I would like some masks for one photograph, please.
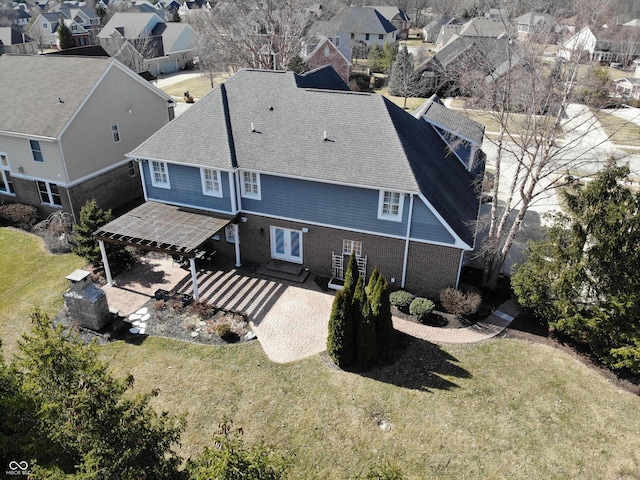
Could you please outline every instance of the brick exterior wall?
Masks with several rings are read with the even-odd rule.
[[[363,255],[367,255],[367,272],[368,276],[376,266],[389,281],[394,280],[391,284],[392,288],[401,288],[405,240],[353,232],[337,229],[252,215],[243,215],[249,220],[245,223],[239,223],[242,264],[251,263],[263,264],[271,260],[270,237],[270,225],[289,229],[300,230],[305,227],[309,229],[308,233],[303,233],[303,265],[317,275],[330,277],[332,252],[341,252],[344,238],[363,242]],[[441,288],[456,285],[460,257],[460,249],[421,243],[410,242],[406,283],[405,288],[415,294],[437,297]],[[226,244],[222,231],[219,253],[233,258],[233,244]]]
[[[75,214],[75,220],[79,220],[79,214],[82,207],[88,200],[95,198],[100,208],[106,209],[110,208],[115,209],[142,197],[143,192],[138,168],[136,163],[136,175],[131,177],[129,171],[129,165],[125,164],[75,186],[70,189],[59,187],[63,211]],[[0,195],[0,201],[7,203],[20,203],[36,206],[38,217],[45,218],[52,213],[61,210],[59,208],[42,205],[35,181],[12,177],[16,197]]]
[[[325,47],[323,46],[313,55],[307,58],[305,62],[308,70],[312,70],[325,65],[331,65],[347,85],[349,82],[350,66],[344,57],[337,49],[334,45],[329,42],[326,42],[329,48],[329,57],[325,56],[324,51]]]

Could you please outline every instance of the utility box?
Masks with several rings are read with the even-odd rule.
[[[71,319],[79,322],[81,326],[97,331],[100,330],[110,323],[111,317],[105,292],[91,281],[90,272],[83,270],[77,270],[65,278],[70,282],[70,289],[63,294],[64,301]]]

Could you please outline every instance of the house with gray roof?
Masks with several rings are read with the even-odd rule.
[[[192,61],[195,50],[194,37],[195,33],[192,27],[186,23],[174,22],[165,22],[157,13],[117,12],[98,34],[100,44],[110,56],[116,58],[136,72],[149,71],[153,76],[174,72],[185,68]]]
[[[0,27],[0,55],[5,54],[30,55],[34,55],[38,53],[37,44],[31,40],[28,36],[15,27],[6,26],[8,27]]]
[[[426,121],[416,118],[381,95],[352,92],[329,66],[300,75],[286,71],[242,70],[212,90],[193,107],[130,152],[129,157],[139,162],[148,211],[165,211],[167,206],[186,212],[218,218],[225,232],[210,231],[207,250],[235,259],[236,264],[263,264],[276,260],[305,269],[322,276],[339,278],[339,266],[353,250],[369,275],[375,266],[398,288],[403,287],[420,294],[436,296],[442,287],[456,286],[465,253],[473,248],[475,239],[474,223],[480,206],[476,187],[483,168],[472,171],[454,157],[440,134]],[[135,215],[139,241],[163,249],[161,236],[143,233],[154,222],[153,215]],[[106,227],[101,239],[119,239],[136,236],[129,231]]]
[[[36,206],[40,218],[61,210],[69,213],[77,221],[81,206],[94,197],[102,208],[118,208],[142,196],[139,174],[136,164],[125,157],[126,153],[172,119],[174,100],[114,59],[46,55],[24,56],[2,55],[0,59],[0,111],[5,112],[0,117],[0,203],[16,202]]]

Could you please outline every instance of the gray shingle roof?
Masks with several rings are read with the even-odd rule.
[[[109,38],[114,31],[118,28],[124,28],[124,37],[128,39],[134,39],[140,37],[144,32],[145,27],[150,23],[154,16],[156,16],[158,21],[163,21],[160,17],[154,13],[128,12],[116,12],[113,16],[102,29],[98,35],[98,38]]]
[[[424,117],[427,121],[448,132],[456,135],[479,146],[482,145],[485,127],[481,124],[470,119],[464,115],[443,105],[438,97],[435,95],[423,104],[414,114],[417,118]]]
[[[0,59],[0,113],[0,132],[13,132],[55,138],[69,121],[89,92],[99,79],[113,60],[109,59],[59,56],[14,56],[2,55]],[[65,103],[60,103],[59,98]]]
[[[466,224],[476,217],[478,201],[470,186],[474,179],[459,162],[450,162],[446,145],[429,124],[412,116],[382,96],[342,91],[301,88],[297,85],[298,75],[291,72],[256,70],[242,70],[222,85],[213,90],[184,114],[166,126],[133,151],[129,156],[224,169],[241,168],[263,172],[423,194],[465,242],[472,244],[472,233]]]
[[[379,12],[373,7],[346,7],[336,16],[344,29],[348,32],[378,34],[386,34],[397,30],[397,28],[392,24]]]

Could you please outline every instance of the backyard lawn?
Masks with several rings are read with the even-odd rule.
[[[600,123],[609,139],[613,144],[621,146],[638,146],[640,143],[640,126],[623,118],[621,118],[606,110],[593,110],[594,114]]]
[[[193,98],[200,99],[212,89],[211,85],[211,81],[208,75],[203,75],[198,77],[188,79],[162,88],[164,92],[173,97],[180,102],[184,102],[184,93],[188,91]],[[214,86],[216,86],[229,77],[229,75],[224,73],[217,73],[214,78]]]
[[[160,389],[155,405],[176,414],[186,413],[188,425],[182,439],[181,453],[188,456],[211,444],[211,436],[225,413],[244,429],[246,442],[263,440],[295,455],[290,479],[342,479],[388,460],[400,467],[408,479],[458,479],[462,478],[523,479],[630,479],[640,477],[640,398],[617,388],[598,373],[561,351],[538,343],[502,338],[477,344],[442,347],[402,336],[395,363],[361,374],[345,372],[330,366],[321,355],[288,365],[270,363],[257,342],[221,347],[206,346],[150,337],[138,345],[116,342],[99,349],[117,375],[132,372],[138,389]],[[27,316],[35,301],[49,312],[59,307],[66,275],[83,263],[74,256],[51,257],[44,252],[39,238],[3,227],[0,231],[0,329],[6,352],[13,351],[17,335],[28,329]]]

